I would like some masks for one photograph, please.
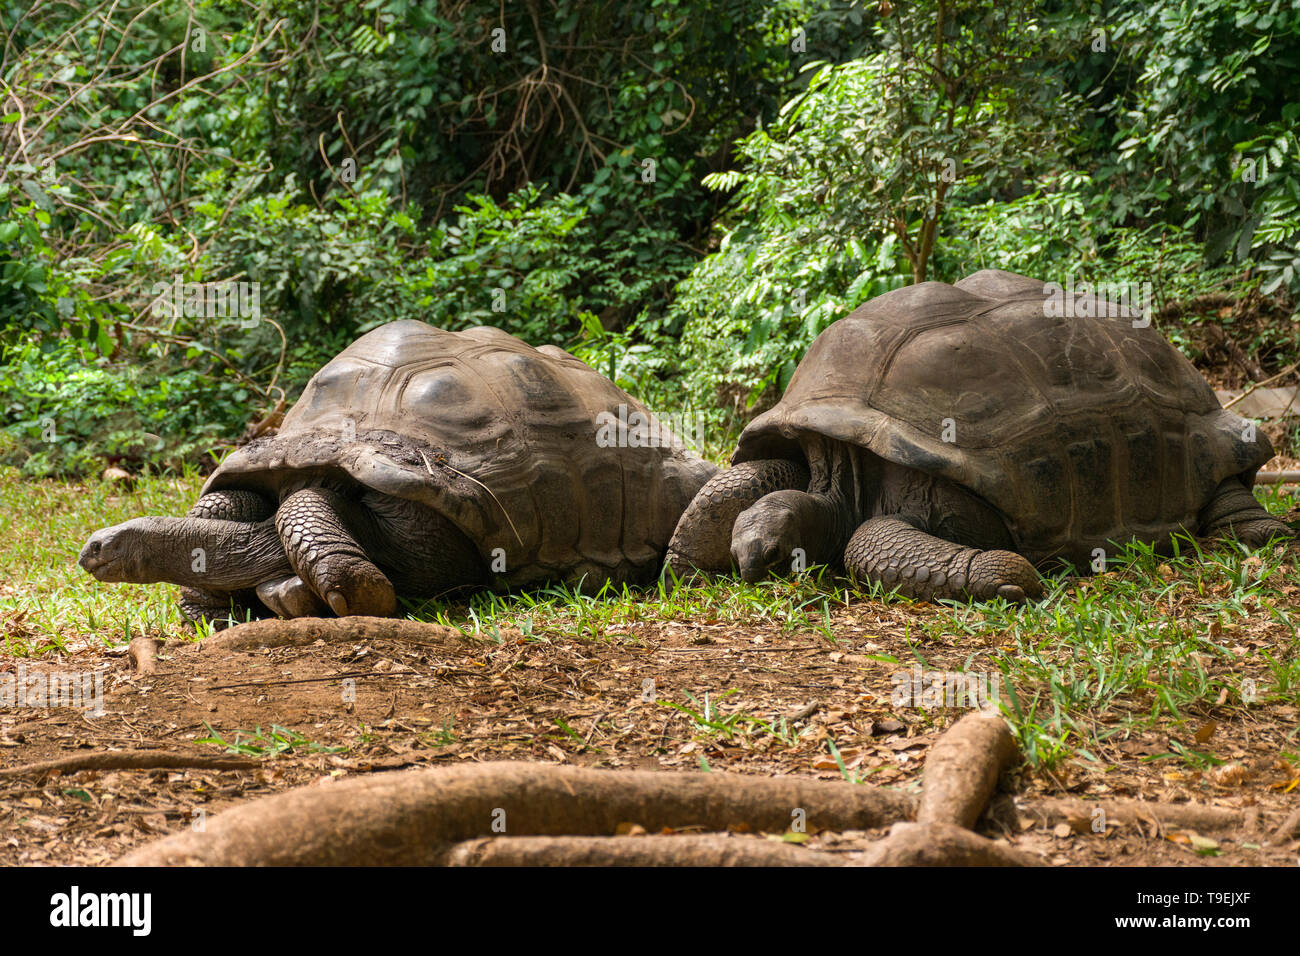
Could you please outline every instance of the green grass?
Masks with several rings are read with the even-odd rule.
[[[439,730],[432,730],[422,735],[422,739],[432,747],[437,748],[449,746],[457,742],[458,738],[454,730],[454,720],[450,718],[445,718]]]
[[[724,713],[719,707],[720,701],[740,692],[732,688],[712,699],[710,693],[704,693],[702,701],[689,691],[684,692],[690,705],[661,700],[655,702],[660,706],[676,711],[688,717],[693,725],[697,740],[705,740],[717,737],[728,741],[739,740],[747,741],[756,734],[770,736],[783,746],[794,747],[802,733],[792,729],[784,716],[770,721],[739,711]]]
[[[244,756],[265,757],[296,753],[317,753],[332,754],[346,752],[347,747],[331,747],[316,743],[297,732],[273,723],[268,733],[259,726],[252,731],[236,731],[232,742],[221,737],[208,723],[204,724],[210,736],[194,741],[199,744],[209,744],[222,747],[227,753]]]
[[[144,477],[130,491],[99,481],[77,484],[23,479],[15,467],[0,468],[0,565],[6,572],[0,587],[0,649],[12,654],[27,655],[66,649],[89,639],[102,644],[122,643],[141,633],[176,632],[184,620],[176,604],[176,588],[162,586],[134,586],[99,583],[75,564],[81,547],[94,530],[145,514],[183,514],[197,497],[203,480],[194,473],[178,477]]]
[[[1106,575],[1057,585],[1046,601],[1020,608],[979,605],[952,606],[947,613],[926,622],[926,636],[994,634],[1001,644],[990,662],[1002,672],[1003,704],[1020,730],[1022,746],[1031,762],[1052,763],[1071,750],[1091,760],[1085,741],[1101,740],[1168,717],[1180,722],[1213,706],[1222,697],[1227,707],[1244,707],[1275,701],[1295,701],[1300,672],[1294,640],[1300,607],[1300,571],[1280,553],[1249,554],[1228,543],[1203,554],[1189,541],[1178,558],[1163,559],[1142,546],[1131,545]],[[1232,647],[1247,629],[1289,636],[1285,659],[1270,658],[1265,679],[1248,676]],[[1098,728],[1097,720],[1115,716],[1122,718],[1111,727]]]
[[[922,606],[875,588],[859,589],[817,567],[796,577],[749,584],[726,578],[704,583],[665,581],[646,589],[607,586],[594,596],[569,587],[549,587],[515,595],[477,594],[467,601],[408,604],[409,616],[452,626],[477,639],[500,642],[502,628],[518,628],[529,640],[639,641],[633,625],[646,622],[699,621],[742,627],[769,627],[835,644],[838,615],[869,600],[905,635],[896,657],[912,656],[925,667],[935,643],[969,645],[965,668],[1001,673],[1001,705],[1014,724],[1031,764],[1050,767],[1065,759],[1095,760],[1099,743],[1163,721],[1178,727],[1217,708],[1244,709],[1300,698],[1300,667],[1295,638],[1300,609],[1300,568],[1283,552],[1250,554],[1226,541],[1205,552],[1186,539],[1172,558],[1132,545],[1099,577],[1079,579],[1061,575],[1049,579],[1047,599],[1021,608],[998,601]],[[141,514],[182,514],[198,495],[199,477],[143,478],[130,492],[98,481],[82,485],[21,480],[15,468],[0,471],[0,564],[8,572],[0,588],[0,619],[6,652],[22,656],[74,649],[74,645],[123,643],[138,633],[186,634],[172,587],[101,584],[75,566],[76,554],[92,530]],[[789,729],[757,725],[757,718],[718,714],[716,700],[675,705],[706,733],[762,732],[782,739]],[[1260,499],[1278,514],[1296,506],[1296,492],[1273,486],[1260,489]],[[1263,635],[1270,646],[1244,657],[1240,643],[1249,635]],[[1191,766],[1201,759],[1192,746],[1171,754]]]
[[[467,603],[407,602],[409,616],[454,627],[469,635],[486,635],[500,641],[500,627],[517,627],[528,638],[544,630],[548,637],[556,635],[604,640],[611,631],[637,622],[703,619],[743,625],[778,624],[784,631],[817,633],[833,644],[832,616],[836,608],[845,607],[856,595],[846,582],[828,574],[824,568],[814,568],[798,576],[749,584],[728,578],[697,584],[662,580],[650,588],[607,585],[592,595],[573,587],[555,586],[506,595],[483,592],[472,596]]]

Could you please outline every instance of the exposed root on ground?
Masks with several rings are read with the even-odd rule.
[[[1038,858],[1008,845],[996,842],[956,825],[939,822],[895,824],[887,837],[872,845],[862,857],[850,862],[855,866],[1032,866],[1043,865]]]
[[[1193,804],[1177,804],[1121,799],[1089,801],[1048,797],[1020,807],[1020,812],[1032,818],[1036,817],[1048,825],[1067,823],[1080,833],[1094,828],[1094,820],[1100,829],[1112,824],[1154,824],[1158,827],[1175,827],[1207,832],[1219,832],[1243,829],[1247,822],[1246,815],[1240,811]]]
[[[1004,720],[996,711],[982,711],[966,715],[942,735],[928,754],[923,772],[922,795],[915,823],[895,825],[887,837],[873,845],[854,866],[1016,866],[1039,865],[1038,858],[973,833],[970,829],[986,808],[995,791],[1000,773],[1019,760],[1019,747]]]
[[[137,675],[142,676],[155,673],[157,665],[156,659],[159,649],[159,642],[152,637],[138,636],[131,640],[128,651],[129,659]]]
[[[1281,844],[1300,837],[1300,807],[1296,807],[1274,832],[1271,839],[1274,844]]]
[[[538,836],[482,838],[457,844],[445,855],[446,865],[478,867],[512,866],[839,866],[843,862],[830,854],[816,853],[787,843],[710,835],[673,835],[668,836],[616,837],[556,837]]]
[[[419,644],[464,647],[465,639],[461,632],[447,626],[399,619],[362,616],[351,616],[343,618],[325,618],[265,619],[241,624],[207,638],[199,645],[204,652],[225,652],[312,645],[319,641],[327,643],[363,642],[374,640],[395,640]],[[507,629],[502,631],[502,637],[507,640],[517,632]]]
[[[205,832],[185,831],[143,847],[121,859],[118,865],[430,865],[481,866],[558,865],[717,866],[1041,866],[1041,858],[971,830],[989,805],[1001,773],[1019,761],[1019,749],[1003,718],[979,711],[962,718],[938,739],[926,760],[921,799],[890,789],[792,777],[762,778],[731,774],[604,770],[507,762],[408,771],[339,781],[329,779],[248,803],[212,818]],[[1259,830],[1258,815],[1212,807],[1123,800],[1089,801],[1050,798],[1017,807],[1019,813],[1049,825],[1067,823],[1077,832],[1097,831],[1098,810],[1105,825],[1127,823],[1244,833]],[[859,830],[889,827],[891,831],[862,854],[828,853],[740,834]],[[1288,839],[1300,826],[1300,815],[1293,815],[1274,832],[1274,842]],[[654,836],[619,836],[633,825]],[[319,633],[313,625],[299,625],[307,633]],[[681,835],[683,829],[713,832]]]
[[[501,833],[517,836],[612,836],[621,825],[636,824],[651,832],[695,826],[710,832],[738,828],[780,833],[799,823],[809,831],[876,828],[913,817],[916,801],[901,792],[842,783],[792,778],[761,778],[719,773],[617,771],[503,762],[404,772],[309,785],[245,804],[214,817],[203,833],[187,831],[143,847],[118,862],[129,865],[423,865],[444,863],[456,843]]]
[[[923,774],[923,791],[917,819],[921,823],[952,824],[970,830],[986,807],[995,790],[1000,773],[1019,758],[1018,746],[1006,723],[996,711],[983,711],[967,715],[942,734],[927,756]]]
[[[6,777],[54,772],[70,773],[85,770],[107,771],[128,770],[182,769],[228,770],[251,770],[260,766],[259,761],[231,759],[227,758],[161,751],[127,751],[90,753],[0,769],[0,777]]]

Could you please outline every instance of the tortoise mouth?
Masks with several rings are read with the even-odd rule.
[[[138,558],[124,544],[118,536],[120,525],[95,531],[80,551],[77,562],[80,567],[98,580],[108,582],[127,582],[135,580],[138,572]]]
[[[113,581],[119,579],[116,572],[121,563],[120,558],[103,554],[101,543],[93,535],[80,552],[77,562],[81,568],[97,579],[103,581]]]

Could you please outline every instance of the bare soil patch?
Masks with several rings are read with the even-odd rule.
[[[292,787],[412,768],[507,760],[610,769],[712,771],[839,780],[846,775],[916,796],[932,744],[965,710],[895,707],[890,697],[900,665],[880,657],[911,660],[907,610],[865,602],[836,613],[834,645],[821,636],[715,622],[643,623],[614,630],[597,640],[504,631],[501,644],[430,625],[411,625],[401,638],[379,636],[384,631],[300,621],[292,630],[270,621],[261,628],[294,638],[275,647],[232,646],[231,632],[203,643],[167,640],[147,673],[138,670],[124,648],[21,662],[27,673],[104,670],[102,715],[67,708],[0,711],[0,765],[6,767],[109,753],[165,760],[167,755],[237,762],[239,767],[43,770],[0,775],[0,862],[7,864],[104,864],[207,815]],[[1295,769],[1280,757],[1296,724],[1296,707],[1279,704],[1218,715],[1193,731],[1227,763],[1201,774],[1146,759],[1169,751],[1170,735],[1159,730],[1115,740],[1094,767],[1072,762],[1042,775],[1020,768],[1002,776],[1001,793],[976,824],[975,831],[1050,865],[1294,865],[1300,857]],[[733,840],[784,839],[800,852],[840,854],[864,850],[887,831],[818,831],[792,838],[780,832],[732,832]],[[1187,807],[1186,818],[1162,821],[1156,812],[1112,813],[1104,832],[1095,833],[1077,798],[1156,801]],[[967,637],[925,644],[927,666],[961,671],[976,647]],[[201,740],[213,733],[231,744],[261,728],[253,753],[236,754]],[[285,729],[278,744],[269,737],[273,726]]]

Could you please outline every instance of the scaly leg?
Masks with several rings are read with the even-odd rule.
[[[1262,547],[1271,537],[1290,538],[1296,534],[1286,525],[1274,518],[1265,510],[1239,477],[1234,476],[1221,483],[1214,497],[1200,514],[1200,534],[1204,536],[1235,536],[1240,542],[1253,549]]]
[[[963,546],[929,534],[904,516],[878,516],[863,523],[852,536],[845,550],[844,563],[850,574],[862,580],[876,581],[909,597],[925,600],[1004,597],[1007,601],[1018,602],[1042,596],[1042,584],[1032,565],[1021,555],[1005,550],[981,550]]]
[[[182,587],[178,603],[184,615],[193,623],[203,619],[210,620],[216,630],[261,615],[253,592],[245,590],[235,592]],[[259,522],[269,518],[274,511],[264,496],[248,490],[213,491],[203,495],[187,513],[187,517],[234,521]]]
[[[357,505],[330,489],[313,487],[296,491],[283,500],[276,514],[275,523],[290,564],[296,574],[340,616],[357,615],[392,616],[397,610],[396,593],[391,582],[369,557],[348,526],[366,520],[357,513]]]
[[[731,551],[733,531],[738,516],[770,493],[787,489],[806,489],[810,474],[800,463],[784,460],[762,460],[742,463],[717,473],[702,487],[680,518],[668,548],[664,565],[682,579],[697,570],[709,573],[727,573],[732,567]]]

